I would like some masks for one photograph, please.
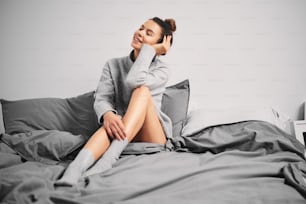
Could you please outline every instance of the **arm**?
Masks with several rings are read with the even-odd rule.
[[[126,81],[127,85],[131,88],[133,89],[143,85],[147,86],[150,90],[153,90],[165,85],[168,80],[169,70],[165,65],[161,64],[158,66],[154,66],[150,68],[152,61],[156,54],[156,52],[155,48],[149,45],[145,44],[142,47],[140,52],[136,60],[130,70],[127,76]]]
[[[107,63],[103,69],[103,70],[95,95],[94,108],[96,112],[98,119],[99,124],[103,123],[103,127],[104,127],[106,131],[108,136],[112,138],[116,137],[119,139],[123,139],[126,137],[125,132],[125,128],[122,122],[122,120],[121,116],[117,115],[117,111],[116,111],[114,106],[115,100],[114,102],[115,92],[113,82],[110,70],[109,64]]]
[[[107,62],[103,69],[102,74],[99,81],[98,86],[96,90],[95,95],[94,108],[98,118],[98,121],[101,125],[102,120],[102,116],[107,112],[112,111],[112,112],[117,113],[114,106],[114,86],[113,84],[111,75],[109,65]]]

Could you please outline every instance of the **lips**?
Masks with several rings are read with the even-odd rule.
[[[138,37],[134,36],[133,40],[138,43],[143,43],[142,39]]]

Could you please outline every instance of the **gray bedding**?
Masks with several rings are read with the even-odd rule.
[[[294,138],[270,123],[258,121],[247,121],[233,124],[220,125],[203,129],[191,135],[176,137],[172,142],[174,151],[167,151],[161,147],[155,146],[150,147],[146,144],[132,145],[129,149],[119,160],[113,168],[103,173],[91,176],[83,180],[74,188],[60,187],[54,188],[53,183],[63,172],[65,167],[78,150],[83,141],[79,136],[70,136],[69,141],[74,148],[58,148],[66,142],[61,139],[56,150],[48,151],[56,146],[56,141],[46,141],[48,133],[37,132],[29,134],[10,135],[2,134],[0,148],[0,197],[1,203],[215,203],[252,203],[257,204],[266,203],[306,203],[306,184],[302,176],[306,177],[306,164],[304,156],[304,147]],[[40,143],[36,142],[34,146],[41,147],[35,150],[27,148],[31,143],[40,139]],[[55,135],[64,133],[54,131],[49,134],[56,139]],[[35,137],[35,140],[26,137]],[[66,150],[65,155],[61,152]],[[138,150],[142,154],[137,154]],[[47,148],[43,149],[48,143]]]

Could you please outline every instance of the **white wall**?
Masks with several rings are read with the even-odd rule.
[[[110,58],[127,55],[131,51],[130,42],[134,31],[146,20],[154,16],[176,18],[178,28],[174,38],[174,44],[170,52],[164,59],[172,67],[172,76],[169,85],[187,78],[191,80],[192,99],[199,106],[208,110],[215,110],[237,106],[271,106],[295,119],[301,119],[303,112],[301,107],[306,98],[306,0],[298,0],[161,0],[150,1],[136,0],[48,0],[0,0],[0,98],[13,99],[44,97],[70,97],[95,89],[104,63]]]

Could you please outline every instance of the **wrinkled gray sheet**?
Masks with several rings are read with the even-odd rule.
[[[257,204],[278,203],[306,203],[306,184],[302,177],[306,175],[306,166],[303,146],[294,138],[269,123],[256,121],[249,121],[227,125],[222,125],[205,129],[192,135],[176,138],[173,142],[176,151],[168,152],[164,151],[153,154],[129,155],[122,157],[112,169],[100,174],[94,175],[80,182],[77,186],[72,188],[64,187],[54,188],[53,183],[61,174],[64,170],[63,165],[56,164],[52,165],[33,161],[25,161],[17,155],[3,142],[0,147],[1,152],[0,157],[0,198],[2,203],[212,203],[216,204],[231,203],[252,203]]]

